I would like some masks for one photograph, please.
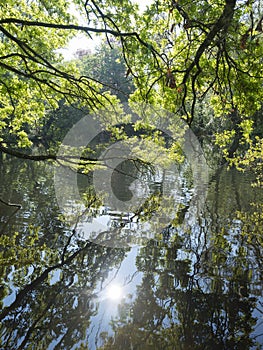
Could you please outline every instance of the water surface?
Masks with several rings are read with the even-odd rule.
[[[79,176],[79,188],[87,203],[93,203],[86,212],[85,219],[70,226],[63,216],[57,203],[53,183],[54,168],[51,163],[36,163],[7,158],[0,165],[0,198],[11,204],[20,204],[21,208],[0,203],[1,338],[0,349],[142,349],[260,349],[263,344],[263,323],[262,274],[263,241],[262,190],[250,187],[254,175],[221,168],[211,172],[206,200],[199,213],[191,210],[191,182],[187,175],[170,174],[170,190],[177,195],[176,214],[170,225],[160,231],[152,232],[153,211],[131,220],[131,213],[123,213],[108,206],[108,202],[95,205],[92,199],[93,193],[88,191],[90,181]],[[107,223],[111,229],[116,227],[122,235],[131,235],[131,243],[119,248],[96,244],[85,233],[95,219]],[[112,182],[116,196],[123,200],[131,196],[131,181],[115,178]],[[147,191],[141,197],[162,192],[160,177],[148,177]],[[143,187],[137,186],[137,191],[144,191]],[[142,232],[149,233],[141,240]]]

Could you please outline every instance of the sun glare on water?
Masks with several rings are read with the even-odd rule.
[[[117,285],[118,284],[113,284],[107,288],[107,298],[112,300],[117,301],[121,299],[123,294],[123,292],[121,286]]]

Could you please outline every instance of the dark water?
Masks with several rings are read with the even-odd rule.
[[[97,204],[94,200],[92,191],[87,190],[90,180],[85,177],[79,177],[78,182],[80,191],[87,204],[85,219],[74,223],[63,216],[57,202],[54,190],[54,169],[52,164],[24,162],[14,159],[6,159],[0,165],[0,198],[6,203],[0,202],[0,224],[1,332],[0,349],[138,349],[142,350],[153,349],[261,349],[263,344],[263,314],[262,281],[263,237],[262,190],[251,187],[253,175],[223,168],[211,171],[205,200],[197,212],[191,206],[191,181],[187,175],[168,174],[170,190],[178,198],[176,213],[171,223],[161,230],[153,230],[155,209],[145,209],[134,218],[129,213],[115,209],[104,203]],[[98,226],[103,223],[123,236],[131,234],[131,238],[118,247],[108,244],[100,245],[85,231],[90,227],[94,228],[94,221]],[[147,188],[137,183],[136,188],[144,197],[162,194],[162,176],[146,177]],[[116,177],[112,179],[113,192],[122,202],[131,198],[131,181]],[[20,204],[22,208],[6,204]]]

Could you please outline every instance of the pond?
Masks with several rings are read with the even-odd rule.
[[[54,174],[56,167],[51,163],[24,161],[6,157],[0,163],[0,216],[1,326],[0,349],[101,349],[157,349],[260,349],[263,344],[263,320],[262,277],[263,241],[262,190],[252,187],[253,175],[222,167],[210,171],[205,195],[199,209],[195,211],[193,207],[193,185],[187,169],[172,169],[165,175],[168,192],[173,194],[173,201],[169,202],[169,206],[176,209],[173,219],[162,227],[157,225],[163,220],[154,220],[159,196],[163,194],[163,174],[145,172],[131,164],[124,164],[122,169],[133,174],[141,174],[137,181],[131,181],[120,172],[111,177],[111,185],[117,198],[128,202],[132,191],[138,191],[138,198],[151,198],[152,202],[139,212],[135,213],[125,208],[115,208],[112,199],[96,202],[90,188],[91,178],[83,175],[78,177],[78,188],[86,205],[83,211],[67,220],[74,205],[68,201],[68,212],[62,212],[57,200],[57,190],[54,185]],[[62,183],[59,190],[67,198],[68,187]],[[120,244],[116,244],[116,234]]]

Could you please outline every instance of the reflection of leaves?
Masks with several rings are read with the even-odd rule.
[[[3,334],[7,335],[12,329],[16,329],[16,335],[11,339],[5,336],[3,337],[4,345],[13,348],[17,348],[16,344],[22,339],[24,346],[33,340],[37,344],[46,344],[45,347],[48,348],[49,342],[55,337],[45,332],[48,329],[56,333],[58,338],[63,333],[63,336],[59,342],[60,346],[64,349],[71,349],[74,344],[85,337],[85,330],[88,326],[90,316],[96,312],[91,306],[93,295],[93,289],[98,280],[106,278],[109,265],[120,260],[123,255],[123,251],[104,248],[88,242],[84,247],[68,253],[66,257],[59,263],[45,267],[46,261],[34,261],[38,271],[33,274],[38,277],[29,276],[33,279],[29,284],[24,285],[19,281],[20,290],[18,291],[14,302],[8,306],[4,308],[1,314]],[[51,272],[53,272],[53,281],[50,280]],[[8,322],[9,318],[13,320],[11,325]]]
[[[32,163],[22,163],[14,159],[12,162],[3,162],[4,171],[1,175],[3,184],[9,183],[8,189],[13,188],[18,190],[19,194],[13,191],[14,200],[6,195],[6,188],[1,189],[5,197],[22,203],[22,208],[8,224],[0,237],[1,283],[2,287],[0,291],[1,301],[1,334],[0,347],[8,349],[29,348],[33,343],[38,347],[48,348],[56,338],[57,348],[70,349],[81,340],[85,339],[91,316],[97,312],[94,302],[94,290],[97,284],[106,278],[111,266],[119,265],[125,254],[124,250],[101,247],[84,240],[77,230],[70,230],[64,222],[57,209],[54,194],[52,190],[53,173],[47,167]],[[92,193],[86,196],[87,204],[92,204]]]
[[[250,349],[254,342],[252,333],[255,322],[253,315],[257,300],[255,296],[261,295],[262,277],[262,204],[256,203],[251,207],[244,201],[255,196],[245,188],[247,181],[240,181],[229,173],[221,172],[209,198],[204,216],[206,221],[200,220],[186,230],[182,227],[173,227],[168,240],[150,240],[138,253],[136,264],[143,277],[133,298],[126,297],[119,306],[119,317],[113,320],[114,336],[103,334],[103,349],[121,350],[132,347],[140,350],[178,349],[178,343],[181,349],[233,349]],[[97,311],[94,301],[94,290],[107,276],[110,268],[120,264],[125,255],[125,250],[101,247],[86,241],[80,236],[78,231],[72,232],[59,217],[50,186],[52,173],[44,174],[43,167],[25,164],[15,167],[8,164],[4,181],[9,183],[11,188],[18,188],[25,194],[18,199],[24,206],[0,238],[1,254],[12,254],[13,258],[2,267],[2,281],[6,288],[0,290],[1,297],[6,298],[8,291],[7,285],[17,287],[9,292],[16,292],[16,301],[11,308],[3,308],[1,330],[1,347],[19,349],[19,344],[29,348],[33,343],[47,348],[57,338],[57,349],[70,349],[78,343],[81,350],[87,348],[85,341],[91,318]],[[86,191],[87,206],[92,202],[92,191]],[[34,175],[35,182],[28,181],[29,171]],[[9,178],[12,173],[19,174],[20,180]],[[158,187],[152,193],[158,197]],[[187,214],[187,207],[181,206],[179,212],[185,209]],[[83,185],[83,193],[88,188]],[[234,213],[240,208],[238,215]],[[8,243],[11,250],[6,249]],[[14,253],[18,258],[16,262]]]
[[[139,207],[137,211],[134,215],[134,216],[138,216],[141,222],[147,221],[147,220],[151,219],[151,218],[155,211],[157,211],[160,205],[160,203],[162,200],[162,195],[160,194],[153,194],[148,197],[140,208]]]
[[[122,304],[119,317],[113,322],[114,336],[104,337],[104,344],[100,349],[107,350],[112,349],[116,350],[123,349],[123,343],[127,348],[146,349],[213,349],[249,349],[254,346],[259,349],[252,333],[256,325],[256,319],[253,314],[257,304],[257,284],[261,285],[262,277],[257,275],[261,270],[262,262],[262,205],[254,205],[254,209],[249,213],[238,213],[238,220],[222,222],[228,217],[221,217],[216,223],[195,229],[199,234],[194,238],[189,237],[186,231],[181,237],[174,231],[168,244],[164,242],[149,241],[147,245],[140,250],[136,263],[139,270],[143,272],[143,279],[137,290],[136,299],[132,300],[127,299]],[[209,228],[216,228],[216,233],[210,238]],[[222,209],[215,207],[212,213],[216,210]]]
[[[15,232],[12,236],[4,234],[0,236],[0,247],[2,247],[0,252],[0,256],[1,276],[4,276],[4,272],[7,267],[14,265],[17,271],[21,270],[21,274],[19,279],[15,283],[17,286],[17,282],[21,280],[23,274],[26,275],[30,265],[31,265],[37,261],[40,261],[42,257],[42,253],[47,250],[46,245],[39,242],[39,228],[31,228],[22,242],[18,232]],[[28,249],[31,247],[37,247],[37,249]],[[19,276],[14,271],[14,275]]]

